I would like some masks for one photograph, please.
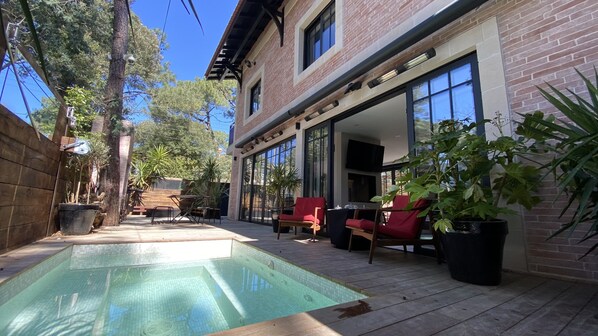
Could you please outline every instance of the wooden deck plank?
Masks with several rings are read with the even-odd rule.
[[[581,335],[593,336],[598,335],[598,293],[595,293],[592,299],[586,305],[583,310],[576,315],[573,320],[558,334],[564,336],[583,336]]]
[[[316,328],[312,330],[306,330],[302,333],[296,333],[296,335],[319,335],[321,331],[331,329],[343,335],[359,335],[374,331],[388,325],[394,324],[445,306],[470,298],[483,292],[482,289],[468,285],[441,292],[431,296],[427,296],[419,299],[396,304],[380,309],[376,309],[371,312],[345,319]],[[376,307],[378,301],[386,300],[381,295],[367,300],[373,307]]]
[[[430,335],[446,329],[483,312],[485,312],[541,284],[543,280],[536,278],[520,277],[498,287],[486,288],[478,294],[466,299],[414,317],[408,320],[395,324],[380,328],[371,333],[373,335],[398,335],[407,334],[415,328],[418,330],[418,335]],[[429,323],[429,321],[434,321],[434,323]]]
[[[596,286],[582,285],[577,286],[572,286],[558,296],[553,300],[512,327],[505,331],[504,335],[540,334],[538,335],[557,335],[572,319],[578,315],[596,293],[598,290]]]
[[[465,321],[440,332],[439,335],[455,335],[473,334],[477,335],[494,334],[500,333],[511,327],[542,307],[571,286],[569,283],[553,280],[546,280],[542,284],[494,308]]]

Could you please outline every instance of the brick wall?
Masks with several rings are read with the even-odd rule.
[[[60,153],[58,145],[52,142],[43,136],[38,140],[32,127],[23,121],[0,105],[0,254],[27,244],[42,238],[56,231],[54,219],[48,228],[48,219],[50,215],[50,207]]]
[[[509,1],[504,5],[510,12],[500,14],[499,18],[509,96],[513,117],[517,117],[517,113],[525,113],[540,110],[562,116],[542,98],[536,86],[545,86],[545,82],[561,89],[569,88],[578,93],[583,93],[585,88],[574,68],[593,78],[594,67],[598,65],[598,1]],[[586,228],[582,228],[571,235],[561,235],[550,240],[545,240],[570,218],[570,213],[559,219],[560,211],[566,203],[567,196],[563,195],[553,203],[558,194],[553,183],[546,182],[542,189],[543,202],[525,215],[525,231],[527,244],[528,266],[530,271],[570,277],[598,280],[598,258],[596,253],[579,260],[592,242],[577,245]]]
[[[549,1],[545,0],[495,0],[488,2],[419,43],[411,49],[394,57],[372,71],[368,79],[388,69],[390,64],[396,64],[407,55],[439,45],[493,17],[497,19],[503,58],[509,105],[512,119],[517,119],[517,113],[531,112],[539,109],[551,113],[557,113],[540,95],[536,87],[547,82],[561,89],[567,88],[582,94],[585,88],[575,73],[574,67],[588,75],[593,75],[593,66],[598,66],[598,2],[590,0]],[[295,24],[317,0],[307,1],[287,1],[285,5],[294,4],[290,10],[285,10],[285,47],[279,47],[278,34],[264,35],[269,37],[267,41],[259,41],[249,55],[258,66],[245,70],[244,78],[250,78],[263,64],[264,68],[263,89],[263,111],[249,122],[244,123],[242,112],[237,114],[236,129],[236,139],[260,125],[274,114],[318,83],[328,81],[326,77],[368,46],[375,44],[383,36],[433,1],[344,0],[344,33],[342,49],[301,81],[294,83]],[[580,246],[576,244],[582,231],[573,233],[571,237],[563,236],[547,241],[546,238],[567,220],[557,218],[565,201],[561,199],[552,203],[557,190],[548,182],[541,192],[546,201],[525,215],[526,252],[529,271],[567,277],[598,280],[598,263],[596,253],[582,260],[577,260],[586,249],[587,244]],[[238,196],[231,189],[231,210],[236,204]],[[243,94],[239,94],[238,111],[244,109]],[[237,186],[237,177],[233,176],[232,186]],[[241,156],[237,149],[235,153],[240,164]]]

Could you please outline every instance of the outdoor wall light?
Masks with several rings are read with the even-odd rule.
[[[400,74],[402,72],[410,69],[430,59],[436,55],[435,49],[431,48],[424,53],[410,60],[401,66],[405,69],[401,69],[401,67],[397,68]]]
[[[325,106],[320,109],[319,108],[320,114],[321,114],[325,113],[333,109],[339,105],[339,104],[338,100],[334,100],[333,102]]]
[[[431,48],[422,54],[402,64],[396,68],[386,73],[381,76],[370,81],[367,84],[370,89],[375,87],[389,80],[410,69],[430,59],[436,55],[435,49]]]
[[[319,109],[313,113],[305,117],[305,121],[308,121],[335,108],[335,107],[339,106],[339,104],[338,100],[334,100],[333,102]]]
[[[283,131],[279,131],[269,136],[262,140],[265,142],[268,142],[282,135],[283,133]]]

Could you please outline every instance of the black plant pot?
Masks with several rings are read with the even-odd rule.
[[[502,220],[485,221],[467,220],[455,221],[453,225],[456,231],[441,235],[442,245],[452,278],[459,281],[480,285],[484,285],[493,286],[501,283],[503,253],[505,240],[508,233],[508,226],[506,221]]]
[[[99,205],[93,204],[75,204],[61,203],[58,208],[59,214],[60,230],[63,235],[84,235],[90,233],[96,216],[99,212]]]

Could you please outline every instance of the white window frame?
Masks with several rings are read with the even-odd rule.
[[[264,85],[264,66],[262,65],[249,79],[248,81],[243,84],[244,109],[244,122],[251,121],[255,116],[260,114],[263,110],[265,94]],[[251,92],[253,87],[261,80],[260,97],[260,105],[258,110],[253,112],[250,116],[251,106]]]
[[[305,31],[332,1],[330,0],[317,0],[306,12],[297,23],[295,27],[294,80],[295,85],[299,82],[304,79],[332,58],[338,52],[343,48],[343,30],[344,22],[343,18],[344,6],[344,0],[335,0],[335,44],[304,70],[304,63]]]

